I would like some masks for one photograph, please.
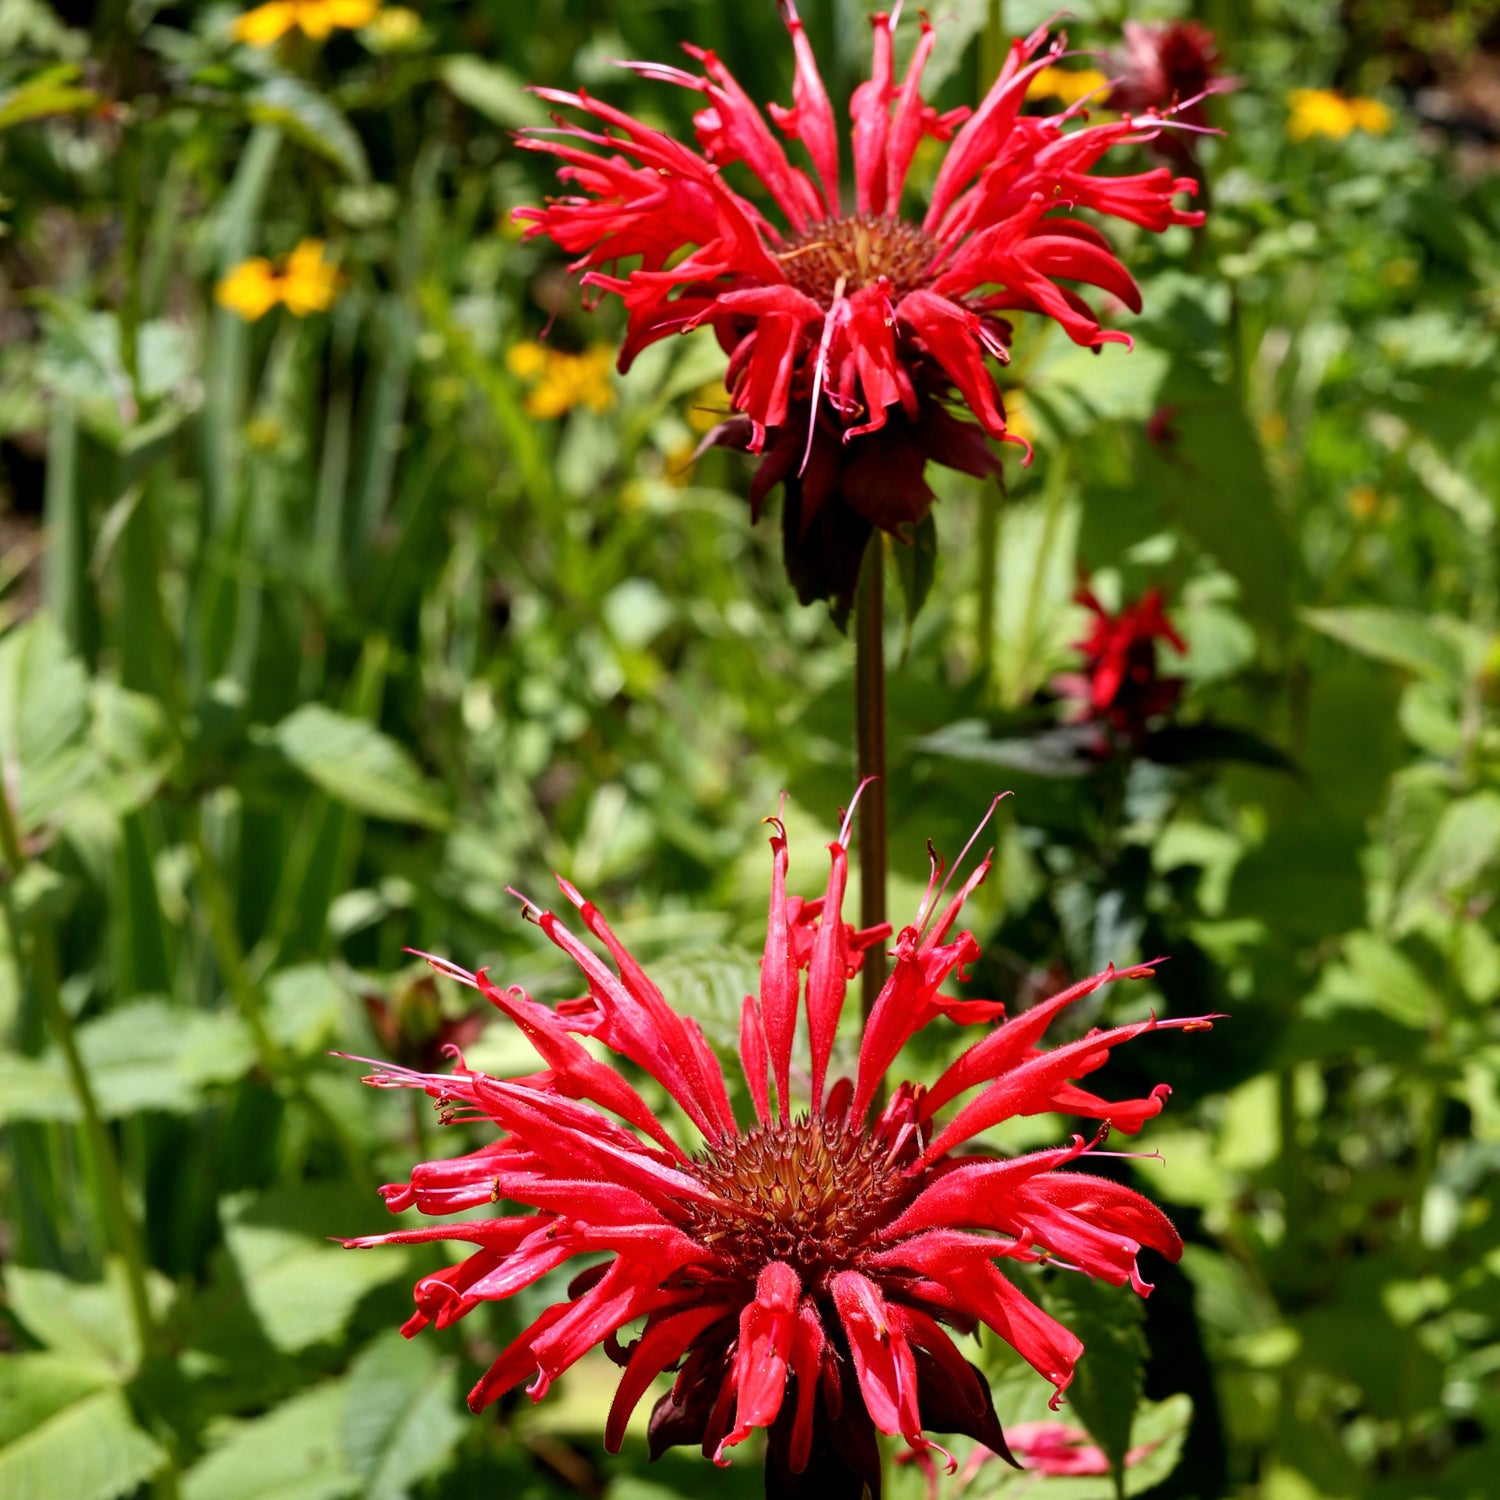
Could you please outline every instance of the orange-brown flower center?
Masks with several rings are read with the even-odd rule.
[[[866,214],[817,222],[777,256],[792,286],[829,308],[838,295],[847,295],[882,276],[888,279],[897,298],[927,283],[939,246],[917,226],[897,218]]]
[[[811,1285],[852,1263],[909,1198],[915,1186],[898,1164],[888,1164],[889,1150],[862,1131],[849,1131],[842,1123],[800,1117],[791,1123],[766,1124],[707,1150],[696,1164],[697,1176],[732,1208],[692,1208],[689,1232],[728,1259],[750,1279],[770,1260],[786,1261]]]

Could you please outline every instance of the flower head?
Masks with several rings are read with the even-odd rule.
[[[1319,136],[1341,141],[1356,130],[1374,134],[1385,134],[1391,129],[1392,117],[1389,107],[1375,99],[1363,97],[1349,98],[1334,90],[1316,89],[1296,89],[1289,96],[1290,108],[1285,131],[1290,141],[1301,142]]]
[[[928,459],[978,475],[997,467],[985,438],[1012,438],[986,357],[1004,363],[1011,330],[1004,314],[1027,310],[1053,319],[1080,345],[1131,341],[1103,325],[1075,286],[1095,287],[1138,311],[1139,290],[1100,230],[1077,215],[1083,209],[1156,231],[1202,219],[1174,202],[1197,185],[1162,168],[1130,176],[1096,177],[1093,170],[1112,147],[1151,139],[1170,124],[1157,116],[1078,127],[1076,108],[1043,118],[1021,114],[1029,85],[1063,53],[1044,29],[1016,42],[980,107],[940,113],[922,99],[920,79],[936,39],[926,20],[904,78],[895,76],[893,16],[875,14],[872,74],[851,97],[852,202],[843,195],[836,117],[791,0],[781,0],[796,59],[792,106],[769,105],[771,123],[804,151],[809,168],[794,163],[762,114],[714,52],[685,46],[698,71],[648,62],[626,63],[635,73],[700,94],[696,151],[585,92],[538,91],[543,98],[591,116],[589,123],[523,133],[521,145],[559,158],[559,175],[574,191],[515,216],[568,251],[586,286],[622,298],[629,319],[619,367],[667,335],[709,325],[726,351],[733,415],[709,439],[761,456],[750,494],[754,510],[782,483],[788,567],[802,597],[848,601],[872,526],[898,535],[925,515],[934,497],[923,476]],[[924,137],[948,145],[924,215],[904,215],[906,177]],[[725,169],[740,164],[760,189],[755,200],[732,188]],[[976,421],[960,421],[948,408],[955,399]]]
[[[1057,676],[1053,686],[1074,704],[1074,718],[1099,722],[1127,741],[1138,741],[1152,722],[1172,709],[1182,693],[1182,679],[1160,675],[1156,642],[1164,641],[1180,654],[1186,653],[1186,644],[1164,611],[1162,591],[1153,589],[1112,615],[1087,587],[1080,589],[1076,599],[1094,615],[1090,634],[1075,645],[1084,658],[1082,671]]]
[[[987,1384],[952,1340],[986,1324],[1062,1393],[1084,1348],[1078,1339],[1026,1297],[996,1263],[1046,1260],[1147,1293],[1136,1258],[1144,1245],[1176,1259],[1182,1244],[1168,1220],[1138,1193],[1084,1169],[1111,1126],[1131,1134],[1159,1112],[1170,1089],[1160,1084],[1144,1098],[1111,1102],[1078,1086],[1122,1043],[1161,1027],[1205,1028],[1213,1017],[1142,1022],[1096,1031],[1043,1052],[1038,1044],[1057,1015],[1113,979],[1149,976],[1149,964],[1095,975],[1006,1021],[1002,1004],[953,998],[942,987],[980,953],[972,933],[954,930],[965,900],[991,868],[987,857],[949,900],[940,861],[914,922],[894,937],[894,968],[865,1027],[850,1073],[835,1070],[835,1045],[848,981],[889,927],[857,932],[842,920],[848,825],[832,845],[826,891],[813,902],[787,895],[788,839],[772,818],[772,881],[759,993],[743,1002],[739,1052],[754,1118],[736,1118],[718,1061],[696,1023],[673,1010],[593,906],[564,879],[558,884],[609,962],[550,913],[528,902],[526,913],[585,976],[587,995],[552,1008],[435,958],[438,970],[477,989],[521,1029],[539,1054],[539,1070],[522,1078],[494,1079],[457,1061],[448,1076],[378,1065],[370,1084],[425,1090],[444,1117],[491,1121],[499,1136],[470,1154],[419,1164],[408,1181],[381,1189],[388,1208],[444,1216],[504,1203],[505,1211],[345,1242],[350,1246],[461,1240],[473,1246],[467,1259],[416,1283],[417,1310],[402,1331],[450,1325],[483,1301],[507,1298],[578,1255],[600,1256],[497,1357],[468,1398],[476,1411],[525,1381],[534,1401],[585,1352],[600,1343],[624,1371],[605,1426],[605,1447],[617,1452],[632,1412],[658,1375],[677,1372],[649,1419],[651,1454],[689,1442],[719,1463],[757,1428],[769,1429],[768,1494],[846,1496],[879,1486],[878,1432],[949,1459],[925,1430],[964,1432],[998,1453],[1007,1451]],[[1010,1117],[1052,1110],[1106,1122],[1094,1137],[1008,1159],[966,1142]],[[887,1073],[908,1039],[938,1019],[976,1028],[977,1038],[930,1087],[904,1081],[887,1093]],[[682,1110],[697,1138],[681,1143],[626,1077],[595,1054],[600,1046],[633,1064]]]
[[[336,29],[357,29],[370,23],[378,12],[378,0],[272,0],[236,17],[231,30],[234,39],[261,48],[270,46],[295,28],[312,40],[323,41]]]
[[[507,368],[530,386],[523,406],[527,414],[542,419],[556,418],[581,405],[595,412],[609,411],[615,403],[615,393],[609,376],[614,356],[608,346],[597,343],[581,354],[554,350],[533,341],[524,341],[512,346],[507,355]]]
[[[1120,74],[1105,103],[1108,108],[1135,113],[1170,110],[1181,123],[1197,131],[1206,128],[1205,101],[1210,95],[1238,89],[1241,80],[1223,74],[1214,32],[1194,21],[1175,20],[1156,22],[1126,21],[1123,26],[1124,54],[1113,60]],[[1193,158],[1185,137],[1178,133],[1162,132],[1150,144],[1154,151],[1187,166]]]
[[[280,304],[299,319],[328,309],[337,298],[344,280],[335,263],[324,259],[324,241],[304,238],[282,261],[279,269],[263,257],[255,257],[233,267],[215,287],[215,300],[248,321],[256,321]]]

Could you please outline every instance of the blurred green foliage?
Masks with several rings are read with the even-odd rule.
[[[618,329],[613,308],[586,313],[552,251],[514,236],[507,213],[552,186],[507,132],[545,119],[525,82],[605,90],[646,118],[685,128],[688,101],[611,69],[612,57],[672,58],[684,38],[719,50],[756,98],[789,96],[789,58],[771,1],[476,0],[260,51],[231,41],[234,7],[0,0],[0,753],[2,757],[0,1494],[96,1499],[607,1494],[614,1500],[760,1492],[753,1461],[719,1474],[691,1455],[648,1468],[638,1427],[617,1461],[598,1446],[610,1367],[589,1359],[545,1402],[469,1418],[460,1394],[525,1312],[506,1304],[408,1344],[394,1332],[435,1249],[344,1254],[327,1237],[380,1228],[375,1186],[459,1141],[327,1049],[430,1063],[468,1005],[401,952],[439,950],[553,999],[571,983],[506,894],[564,873],[604,905],[670,995],[732,1051],[739,996],[753,979],[768,865],[759,819],[788,791],[794,879],[804,887],[852,777],[850,645],[783,581],[773,527],[750,527],[742,459],[691,450],[723,396],[712,342],[653,349],[590,406],[540,417],[519,345],[583,350]],[[1116,1064],[1177,1091],[1128,1174],[1173,1213],[1190,1246],[1144,1307],[1052,1285],[1098,1361],[1069,1408],[1113,1458],[1148,1444],[1127,1493],[1278,1500],[1486,1500],[1500,1472],[1500,918],[1500,639],[1496,622],[1500,189],[1493,136],[1440,103],[1495,60],[1495,20],[1477,5],[1410,19],[1406,7],[1260,0],[1204,6],[1243,90],[1218,104],[1228,135],[1200,146],[1213,198],[1208,228],[1130,245],[1146,298],[1135,350],[1090,355],[1023,323],[1007,384],[1038,444],[1030,470],[1009,462],[994,579],[979,579],[980,486],[942,472],[935,586],[919,614],[889,620],[893,909],[914,908],[929,838],[954,853],[996,789],[1008,788],[995,875],[972,909],[986,951],[970,990],[1021,1005],[1056,978],[1167,952],[1156,986],[1111,997],[1114,1010],[1230,1013],[1210,1037],[1159,1036]],[[1182,708],[1136,755],[1091,762],[1060,728],[1046,684],[1071,658],[1080,570],[1108,602],[1162,585],[1188,643]],[[213,299],[223,275],[318,238],[344,279],[327,313],[245,320]],[[1289,142],[1286,93],[1327,85],[1386,92],[1390,133]],[[943,105],[974,97],[989,0],[954,0],[934,65]],[[866,66],[861,0],[804,6],[837,99]],[[1091,1500],[1113,1481],[1018,1479],[991,1463],[962,1493]],[[1046,1386],[985,1345],[1002,1417],[1037,1419]],[[1112,46],[1126,5],[1079,0],[1069,27],[1082,46]],[[525,1049],[495,1026],[471,1045],[477,1066],[528,1070]],[[1005,0],[1005,23],[1021,32],[1053,7]],[[998,1148],[1060,1138],[1068,1122],[1046,1119]]]

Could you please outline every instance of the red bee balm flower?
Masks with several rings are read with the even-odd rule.
[[[384,1066],[368,1083],[427,1091],[444,1116],[493,1121],[501,1138],[468,1155],[428,1162],[382,1192],[389,1208],[445,1216],[505,1201],[521,1210],[346,1241],[350,1247],[463,1240],[475,1247],[466,1261],[418,1281],[408,1337],[430,1322],[445,1328],[483,1301],[507,1298],[577,1255],[611,1257],[586,1269],[501,1353],[468,1398],[476,1412],[524,1381],[534,1401],[587,1350],[602,1343],[624,1372],[604,1429],[605,1448],[618,1452],[631,1413],[657,1376],[677,1370],[649,1420],[651,1456],[689,1442],[719,1463],[757,1428],[769,1429],[767,1494],[836,1500],[879,1489],[878,1431],[941,1454],[924,1429],[965,1432],[999,1453],[1006,1450],[987,1385],[949,1337],[987,1325],[1063,1392],[1084,1349],[1076,1337],[1024,1297],[996,1262],[1049,1260],[1145,1293],[1136,1256],[1147,1245],[1176,1260],[1182,1243],[1166,1217],[1136,1192],[1073,1166],[1098,1147],[1109,1125],[1132,1134],[1159,1112],[1170,1089],[1160,1084],[1145,1098],[1111,1103],[1072,1082],[1103,1066],[1115,1046],[1160,1027],[1205,1028],[1213,1018],[1134,1022],[1043,1051],[1037,1044],[1057,1014],[1113,979],[1149,976],[1149,964],[1093,976],[998,1026],[1003,1005],[951,998],[941,986],[980,953],[970,931],[952,932],[964,902],[991,867],[987,857],[944,907],[938,865],[915,922],[895,936],[893,971],[864,1030],[852,1076],[830,1077],[847,981],[888,927],[857,933],[842,920],[848,824],[833,845],[826,894],[811,903],[788,897],[786,832],[773,818],[773,876],[759,995],[743,1002],[740,1055],[755,1119],[746,1127],[733,1114],[720,1066],[696,1023],[674,1012],[592,905],[565,880],[559,886],[614,963],[607,963],[549,912],[528,904],[528,914],[585,975],[588,996],[553,1009],[434,958],[439,970],[478,989],[525,1032],[544,1064],[538,1073],[502,1081],[457,1064],[449,1077]],[[1094,1138],[1009,1159],[963,1147],[974,1135],[1015,1116],[1057,1111],[1107,1122]],[[929,1087],[905,1081],[881,1104],[888,1069],[913,1033],[939,1018],[980,1027],[982,1035]],[[629,1082],[581,1043],[583,1035],[636,1065],[682,1110],[701,1138],[682,1145]],[[807,1041],[806,1072],[792,1062],[800,1015]],[[792,1110],[793,1082],[808,1091],[805,1111]],[[636,1337],[621,1348],[620,1330],[643,1319]]]
[[[1094,614],[1091,632],[1075,646],[1085,659],[1082,672],[1059,674],[1052,685],[1065,698],[1073,700],[1074,718],[1099,720],[1128,742],[1141,739],[1151,723],[1174,708],[1183,690],[1183,679],[1159,674],[1156,641],[1165,641],[1177,654],[1185,654],[1187,645],[1164,611],[1162,591],[1153,589],[1112,616],[1087,587],[1080,589],[1075,599]]]
[[[1208,128],[1204,102],[1210,95],[1236,90],[1241,80],[1223,74],[1214,32],[1193,21],[1174,20],[1151,23],[1126,20],[1123,26],[1124,55],[1113,60],[1121,73],[1105,102],[1107,108],[1138,113],[1170,110],[1191,132],[1187,135],[1163,131],[1150,143],[1153,150],[1186,170],[1192,166],[1191,134]]]
[[[984,438],[1008,438],[1001,399],[983,356],[1007,359],[1007,311],[1032,311],[1054,319],[1081,345],[1130,340],[1104,327],[1070,282],[1097,287],[1138,312],[1140,292],[1101,232],[1075,215],[1086,209],[1155,231],[1202,220],[1173,201],[1197,185],[1162,168],[1131,176],[1097,177],[1090,173],[1110,148],[1159,135],[1162,119],[1124,120],[1075,129],[1077,110],[1044,118],[1021,115],[1028,83],[1064,49],[1042,29],[1015,43],[981,106],[941,114],[923,101],[919,83],[935,37],[926,19],[903,81],[893,71],[895,17],[875,14],[872,74],[851,98],[853,204],[842,198],[836,121],[806,36],[789,0],[781,0],[796,58],[792,108],[768,106],[775,125],[804,148],[811,171],[793,164],[756,106],[713,52],[687,45],[702,74],[655,63],[625,63],[638,74],[698,92],[706,102],[695,118],[700,153],[582,91],[537,90],[544,99],[583,111],[602,125],[522,133],[521,146],[558,156],[560,177],[579,191],[515,215],[571,253],[585,285],[621,296],[629,316],[620,369],[644,347],[670,334],[709,324],[729,356],[728,383],[736,413],[710,439],[763,456],[750,493],[754,511],[778,482],[786,488],[784,523],[788,568],[803,600],[829,596],[847,606],[871,527],[894,533],[924,517],[934,496],[922,477],[928,459],[978,475],[998,466]],[[926,136],[950,143],[922,218],[902,217],[903,190],[917,147]],[[774,206],[774,218],[730,186],[722,169],[741,162]],[[945,404],[956,395],[979,425],[956,420]]]

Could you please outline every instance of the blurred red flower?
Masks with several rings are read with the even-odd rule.
[[[1124,50],[1110,59],[1119,76],[1105,103],[1106,108],[1134,114],[1171,111],[1189,132],[1159,132],[1149,144],[1152,150],[1185,169],[1192,169],[1194,132],[1208,128],[1205,101],[1209,96],[1239,88],[1240,79],[1222,74],[1215,33],[1193,20],[1150,22],[1126,21],[1123,26]]]
[[[1101,722],[1126,741],[1139,741],[1153,721],[1168,713],[1182,696],[1183,680],[1160,674],[1156,642],[1164,641],[1180,654],[1186,653],[1186,644],[1166,614],[1161,590],[1153,589],[1112,615],[1086,586],[1075,597],[1095,616],[1089,635],[1075,646],[1084,657],[1082,671],[1057,675],[1052,687],[1072,705],[1071,718]]]
[[[744,999],[739,1052],[755,1119],[744,1127],[733,1114],[720,1065],[696,1023],[674,1011],[593,907],[565,880],[559,885],[613,965],[548,913],[528,903],[527,913],[586,976],[588,995],[552,1008],[434,958],[436,969],[478,989],[524,1031],[543,1063],[539,1072],[502,1081],[457,1064],[447,1077],[378,1064],[368,1083],[428,1092],[444,1117],[491,1121],[500,1137],[467,1155],[425,1162],[382,1194],[392,1212],[415,1208],[443,1222],[345,1242],[349,1247],[467,1240],[470,1257],[417,1283],[408,1337],[430,1322],[445,1328],[484,1301],[508,1298],[577,1255],[610,1257],[584,1270],[498,1357],[468,1398],[476,1412],[524,1381],[534,1401],[585,1352],[600,1343],[624,1371],[604,1430],[605,1447],[617,1452],[633,1409],[659,1374],[677,1371],[649,1420],[651,1455],[690,1442],[718,1462],[757,1428],[769,1428],[767,1494],[837,1500],[879,1490],[878,1432],[942,1454],[924,1429],[966,1433],[1000,1454],[1007,1452],[987,1384],[949,1337],[987,1325],[1062,1392],[1071,1381],[1082,1343],[1023,1295],[995,1263],[1048,1260],[1145,1293],[1136,1255],[1146,1245],[1176,1260],[1182,1243],[1164,1215],[1136,1192],[1073,1166],[1098,1149],[1110,1126],[1132,1134],[1160,1111],[1170,1090],[1163,1083],[1141,1099],[1109,1102],[1073,1082],[1103,1067],[1115,1046],[1160,1027],[1205,1028],[1213,1017],[1141,1022],[1096,1032],[1044,1052],[1038,1045],[1053,1018],[1112,979],[1150,976],[1150,964],[1094,975],[1000,1025],[1002,1004],[954,999],[941,988],[980,953],[970,931],[952,932],[966,899],[991,868],[987,857],[948,901],[939,861],[915,921],[894,937],[894,968],[865,1027],[851,1076],[830,1077],[847,984],[888,926],[858,933],[843,921],[848,824],[833,845],[825,895],[813,902],[788,897],[785,829],[773,818],[773,872],[759,996]],[[977,1134],[1015,1116],[1057,1111],[1106,1122],[1093,1138],[1009,1159],[962,1147]],[[881,1104],[887,1072],[908,1039],[940,1016],[982,1032],[930,1088],[905,1081]],[[694,1124],[701,1140],[685,1148],[631,1083],[578,1040],[582,1035],[629,1061]],[[506,1201],[520,1211],[484,1219],[447,1217]],[[793,1066],[799,1012],[806,1062]],[[620,1329],[641,1319],[638,1336],[621,1348]],[[968,1095],[945,1124],[936,1115]]]
[[[893,73],[894,16],[875,14],[872,73],[851,97],[853,202],[842,199],[836,118],[791,0],[781,0],[796,58],[792,107],[768,106],[772,121],[805,151],[811,171],[793,163],[760,112],[715,53],[687,44],[702,73],[647,61],[625,64],[639,74],[698,92],[705,104],[695,117],[698,152],[586,93],[541,89],[541,98],[585,112],[600,124],[524,132],[521,145],[559,158],[559,176],[577,191],[515,215],[570,253],[585,285],[621,297],[629,319],[619,367],[666,335],[711,325],[729,357],[728,383],[734,414],[707,439],[762,455],[750,494],[755,512],[778,482],[785,487],[784,532],[788,569],[803,600],[826,596],[847,607],[871,527],[897,534],[924,517],[934,497],[923,476],[928,460],[978,475],[998,465],[984,438],[1012,438],[985,354],[1003,363],[1012,330],[1001,314],[1028,310],[1052,318],[1078,343],[1094,347],[1129,336],[1106,328],[1071,283],[1096,287],[1138,312],[1140,292],[1101,231],[1076,215],[1085,209],[1154,231],[1202,220],[1173,201],[1197,185],[1162,168],[1130,176],[1096,177],[1092,171],[1112,147],[1149,140],[1166,128],[1159,117],[1076,127],[1078,110],[1038,118],[1020,114],[1029,81],[1063,51],[1043,28],[1015,43],[979,109],[939,113],[923,100],[919,84],[936,38],[926,19],[903,81]],[[903,188],[923,137],[948,143],[924,217],[902,217]],[[773,216],[729,186],[724,168],[741,162],[774,206]],[[946,404],[955,396],[979,424],[958,420]]]

